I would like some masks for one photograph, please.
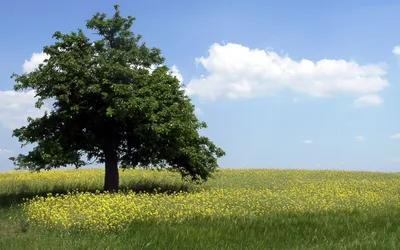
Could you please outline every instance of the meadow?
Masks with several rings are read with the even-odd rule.
[[[246,169],[220,169],[208,182],[195,184],[181,178],[176,172],[140,169],[120,171],[120,192],[115,194],[100,193],[104,179],[104,169],[76,169],[34,172],[14,171],[0,173],[0,249],[214,249],[400,249],[400,173],[357,172],[345,171],[310,170]]]

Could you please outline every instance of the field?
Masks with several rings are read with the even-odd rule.
[[[400,173],[374,173],[370,172],[252,169],[241,170],[221,169],[207,183],[195,184],[181,179],[178,174],[165,171],[149,170],[126,170],[120,172],[121,192],[112,194],[98,192],[102,187],[104,174],[102,169],[84,169],[80,170],[56,170],[34,173],[13,171],[0,173],[0,249],[400,249]]]

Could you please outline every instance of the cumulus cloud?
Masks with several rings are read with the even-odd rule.
[[[399,55],[400,57],[400,45],[396,46],[395,46],[392,51],[395,55]]]
[[[50,110],[49,106],[44,106],[40,109],[36,109],[34,105],[36,101],[35,94],[34,90],[24,92],[8,91],[0,91],[0,124],[4,127],[8,129],[14,129],[27,124],[27,117],[31,117],[35,118],[43,115],[45,110]]]
[[[358,141],[364,141],[365,139],[365,137],[363,136],[355,136],[355,140]]]
[[[181,84],[183,81],[183,77],[180,72],[177,66],[175,65],[174,64],[171,68],[171,74],[176,77],[179,81]]]
[[[391,136],[390,137],[390,138],[396,140],[400,140],[400,133],[396,134],[395,134]]]
[[[231,98],[248,98],[265,96],[283,89],[289,89],[295,92],[309,95],[313,97],[328,97],[338,93],[351,93],[359,96],[377,92],[388,86],[388,81],[384,78],[386,71],[382,65],[375,64],[361,65],[352,61],[327,59],[323,59],[315,62],[307,59],[296,61],[288,56],[280,56],[276,52],[257,49],[251,49],[242,45],[230,43],[223,45],[216,43],[210,47],[208,56],[197,58],[196,62],[204,67],[208,74],[205,76],[193,79],[188,84],[186,90],[188,95],[197,95],[203,99],[214,99],[224,96]]]
[[[306,144],[311,144],[314,142],[312,140],[306,139],[308,140],[303,140],[303,143]]]
[[[50,107],[46,104],[40,109],[35,108],[35,102],[38,100],[35,96],[35,91],[33,90],[18,92],[11,90],[4,91],[0,91],[0,125],[8,129],[14,129],[22,126],[27,124],[27,118],[30,117],[34,118],[42,116],[46,110],[49,111]],[[34,71],[44,60],[49,58],[48,54],[42,53],[33,53],[30,59],[25,61],[23,65],[23,73],[28,73]]]
[[[354,105],[357,107],[361,108],[362,107],[376,106],[382,104],[383,100],[382,99],[379,95],[373,94],[369,94],[371,95],[366,95],[358,98],[354,101]]]
[[[29,73],[35,70],[39,65],[39,64],[43,63],[45,59],[49,59],[49,55],[46,54],[42,52],[40,53],[33,53],[30,59],[25,61],[23,65],[23,73]]]
[[[170,69],[169,74],[176,77],[180,83],[182,83],[184,79],[177,66],[175,65],[173,65]],[[155,65],[152,65],[146,70],[148,70],[150,74],[159,66]],[[131,67],[132,69],[137,68],[144,68],[146,67],[131,65]],[[160,66],[162,66],[161,64]]]

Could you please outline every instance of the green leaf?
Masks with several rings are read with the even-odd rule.
[[[109,19],[105,13],[97,13],[86,23],[86,27],[97,34],[97,40],[91,41],[81,30],[67,34],[56,31],[53,36],[55,42],[42,48],[50,58],[33,72],[12,76],[16,83],[14,87],[15,91],[33,89],[39,99],[35,106],[39,109],[47,99],[55,100],[52,111],[37,119],[28,119],[28,125],[14,130],[13,135],[24,145],[36,142],[36,147],[26,155],[21,155],[11,158],[18,167],[32,169],[48,169],[72,165],[79,167],[86,164],[81,158],[86,155],[100,163],[106,163],[106,169],[115,164],[122,166],[149,166],[173,168],[181,172],[183,176],[191,176],[193,180],[207,179],[218,166],[217,159],[226,153],[207,138],[199,135],[198,130],[207,127],[206,123],[199,121],[194,113],[194,108],[189,99],[181,89],[178,80],[169,73],[168,67],[161,65],[165,62],[160,49],[147,47],[141,40],[142,36],[131,31],[135,17],[122,17],[118,5],[114,5],[115,13]],[[158,67],[150,74],[148,69],[154,65]]]

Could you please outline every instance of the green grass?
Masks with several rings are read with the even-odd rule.
[[[22,232],[20,226],[12,225],[1,234],[0,249],[152,249],[399,249],[400,235],[400,213],[385,211],[379,214],[345,213],[340,212],[332,213],[292,214],[273,214],[259,218],[232,220],[223,219],[209,220],[192,220],[181,223],[139,223],[132,225],[129,230],[118,233],[90,233],[84,234],[80,232],[53,232],[48,230],[38,231],[29,228],[27,232]]]
[[[0,249],[190,249],[400,249],[400,202],[391,204],[376,210],[331,211],[287,213],[289,212],[275,212],[264,216],[239,218],[195,218],[180,222],[167,221],[137,222],[131,224],[127,230],[118,232],[82,232],[55,230],[30,226],[21,217],[18,221],[10,218],[19,216],[20,210],[15,205],[25,195],[31,197],[39,189],[43,195],[48,191],[57,191],[54,187],[57,182],[60,193],[65,191],[59,181],[39,183],[36,179],[23,182],[8,182],[7,192],[0,190],[2,208],[0,208]],[[305,171],[275,171],[267,172],[259,170],[234,171],[230,170],[216,175],[215,179],[204,185],[205,188],[240,187],[265,187],[277,189],[284,185],[302,185],[340,180],[348,182],[357,181],[361,183],[391,183],[399,192],[391,194],[400,200],[400,173],[368,173]],[[185,183],[171,176],[165,179],[162,172],[155,177],[147,172],[143,175],[136,175],[131,181],[136,179],[136,185],[123,176],[123,183],[130,183],[129,187],[141,190],[148,190],[155,186],[161,186],[166,189],[182,189]],[[97,182],[91,184],[82,180],[82,188],[88,190],[93,189]],[[0,187],[6,187],[5,178],[2,185],[0,176]],[[20,187],[25,184],[24,194]],[[195,188],[188,184],[187,189]]]

